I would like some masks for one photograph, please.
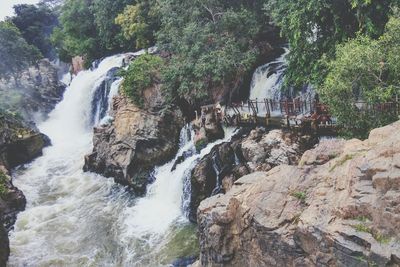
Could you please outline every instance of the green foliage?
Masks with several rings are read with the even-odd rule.
[[[122,72],[122,75],[124,79],[121,86],[122,92],[130,98],[134,103],[140,107],[144,106],[143,105],[143,90],[149,87],[155,83],[155,82],[159,82],[160,71],[162,70],[163,64],[163,60],[158,56],[147,54],[145,54],[140,56],[132,62],[129,66],[127,70]]]
[[[388,244],[391,240],[391,238],[383,234],[378,231],[374,231],[371,227],[369,227],[364,223],[360,223],[353,226],[356,231],[361,232],[368,233],[372,235],[376,241],[377,241],[382,244]]]
[[[338,45],[336,53],[336,59],[332,61],[326,61],[329,73],[320,91],[323,101],[328,104],[332,113],[349,136],[353,137],[366,138],[370,129],[385,125],[398,119],[395,113],[383,112],[376,110],[377,105],[390,101],[396,95],[399,93],[400,77],[399,73],[400,67],[400,19],[394,16],[388,23],[385,33],[377,40],[362,35],[344,44]],[[366,102],[360,107],[360,103],[357,107],[354,103],[361,100]]]
[[[353,159],[355,155],[351,154],[346,154],[346,155],[335,163],[330,169],[330,171],[332,171],[337,167],[342,166],[344,164],[348,161]]]
[[[135,41],[136,48],[144,48],[149,46],[155,43],[155,32],[159,29],[160,25],[160,17],[158,5],[157,1],[153,0],[140,0],[134,5],[130,5],[126,6],[123,12],[116,17],[115,23],[121,26],[125,39],[129,41]]]
[[[392,5],[399,5],[399,0],[341,0],[337,1],[323,0],[269,0],[265,6],[268,14],[270,14],[276,23],[282,30],[282,35],[287,38],[290,44],[290,53],[288,57],[289,64],[285,81],[287,86],[301,87],[305,84],[311,83],[315,85],[321,84],[324,80],[326,73],[325,65],[320,60],[323,56],[328,59],[334,58],[336,44],[337,45],[344,42],[351,38],[355,37],[357,33],[362,33],[368,36],[377,37],[382,33],[389,16]]]
[[[261,1],[205,1],[190,1],[166,0],[160,2],[161,28],[158,34],[158,46],[171,54],[171,59],[163,77],[167,94],[172,101],[181,98],[186,99],[189,103],[198,104],[208,101],[213,95],[213,89],[227,87],[232,91],[238,88],[238,84],[244,73],[250,70],[259,54],[255,41],[268,25],[268,20],[261,11]]]
[[[94,60],[115,53],[132,49],[133,45],[125,40],[119,25],[115,24],[115,19],[117,15],[123,11],[126,6],[134,2],[134,0],[67,0],[61,10],[60,20],[61,24],[53,33],[52,37],[52,41],[64,61],[68,61],[71,57],[79,55],[84,57],[88,65]]]
[[[7,186],[6,185],[6,184],[8,180],[7,176],[1,171],[0,172],[0,198],[2,198],[7,194],[8,190]]]
[[[300,191],[296,191],[296,192],[291,193],[291,197],[292,196],[298,199],[301,203],[305,203],[307,196],[308,195],[304,192]]]
[[[23,70],[35,63],[41,56],[39,50],[35,47],[27,43],[16,26],[10,22],[6,21],[2,21],[0,24],[0,79],[9,79],[12,75],[16,80]]]
[[[115,23],[115,19],[119,13],[121,13],[127,5],[134,3],[134,0],[93,0],[90,9],[92,13],[94,18],[94,22],[98,35],[102,47],[109,53],[121,51],[121,49],[128,49],[133,47],[128,43],[124,43],[125,40],[121,31],[121,28]]]
[[[67,61],[73,56],[82,55],[89,61],[102,56],[104,51],[103,47],[99,46],[100,41],[98,37],[98,33],[94,21],[94,16],[90,7],[93,1],[91,0],[67,0],[61,10],[60,22],[61,26],[55,29],[52,38],[52,42],[55,46],[62,60]]]
[[[22,5],[15,5],[14,9],[16,16],[12,17],[11,20],[20,31],[27,42],[32,45],[36,46],[45,57],[52,59],[56,56],[50,41],[50,35],[53,29],[58,23],[58,21],[56,13],[44,4],[34,5],[20,4]]]

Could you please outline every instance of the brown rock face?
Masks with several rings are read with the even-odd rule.
[[[267,172],[254,173],[237,180],[232,188],[227,194],[214,196],[202,202],[198,210],[198,220],[201,245],[200,261],[203,266],[384,266],[400,266],[400,121],[389,126],[372,131],[369,138],[364,141],[355,140],[345,141],[323,141],[316,149],[306,152],[298,166],[281,165]]]
[[[138,108],[126,98],[122,97],[118,97],[114,99],[114,121],[111,125],[95,128],[93,140],[94,146],[93,152],[89,155],[85,157],[85,162],[84,171],[91,171],[115,178],[116,182],[126,185],[128,185],[140,194],[144,193],[151,172],[155,166],[165,163],[173,157],[177,150],[180,130],[183,124],[182,116],[179,111],[166,111],[154,112]]]
[[[300,159],[301,155],[304,151],[304,147],[312,147],[315,143],[312,138],[308,136],[300,137],[290,135],[278,130],[267,131],[261,128],[257,128],[249,133],[247,132],[238,135],[232,142],[224,143],[215,147],[210,153],[202,159],[192,172],[191,181],[192,186],[190,210],[189,215],[190,219],[195,222],[197,209],[202,200],[213,195],[226,192],[230,190],[236,180],[245,175],[257,171],[267,171],[276,166],[283,164],[297,164]]]
[[[9,253],[9,249],[8,232],[12,227],[15,221],[17,213],[25,209],[26,200],[22,192],[13,186],[11,178],[7,170],[20,164],[26,163],[38,156],[41,155],[43,147],[50,143],[47,137],[23,122],[8,114],[4,113],[0,113],[0,266],[5,266]]]

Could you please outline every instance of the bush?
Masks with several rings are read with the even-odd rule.
[[[131,63],[126,71],[122,71],[122,75],[124,79],[121,86],[123,94],[129,97],[134,103],[140,107],[143,107],[144,102],[143,97],[143,90],[149,87],[160,80],[160,72],[162,68],[163,64],[163,60],[159,56],[146,54],[140,56]]]
[[[391,101],[399,92],[400,77],[399,73],[400,67],[400,18],[394,17],[388,22],[385,33],[377,40],[364,36],[360,36],[344,44],[337,46],[336,59],[327,63],[329,73],[323,85],[320,89],[322,99],[330,108],[331,112],[337,119],[339,124],[343,129],[345,134],[350,137],[366,138],[371,129],[385,125],[398,119],[396,112],[388,112],[392,110],[377,110],[376,107],[383,103]],[[365,101],[364,108],[355,105],[357,101]]]

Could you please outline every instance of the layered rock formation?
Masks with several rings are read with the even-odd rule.
[[[400,266],[400,121],[388,126],[372,131],[369,138],[365,141],[355,140],[345,141],[323,140],[318,147],[305,153],[298,166],[280,165],[267,172],[257,172],[240,178],[225,195],[220,194],[203,201],[198,210],[198,221],[200,237],[200,264],[206,266]]]
[[[12,78],[8,81],[4,80],[0,81],[0,90],[1,108],[15,112],[22,116],[27,121],[35,121],[39,117],[49,113],[62,98],[65,89],[65,85],[59,82],[58,71],[56,67],[46,59],[38,61],[37,65],[32,67],[20,74],[20,78],[15,82]]]
[[[149,90],[144,94],[153,100],[150,107],[150,101],[143,110],[139,108],[126,98],[121,96],[115,98],[113,106],[114,120],[111,124],[98,127],[94,129],[94,135],[93,140],[94,148],[92,153],[85,157],[85,170],[102,174],[107,177],[113,177],[116,182],[130,186],[133,190],[139,194],[143,194],[149,181],[150,174],[155,166],[165,163],[174,156],[178,148],[180,130],[183,125],[183,120],[179,111],[161,110],[156,110],[157,103],[162,103],[158,99],[157,90],[153,89]]]
[[[42,154],[42,148],[50,143],[48,138],[44,135],[38,132],[35,128],[8,114],[4,113],[0,113],[0,266],[5,266],[9,254],[8,239],[8,233],[15,221],[17,212],[24,210],[26,202],[25,198],[21,191],[17,188],[13,186],[11,178],[8,172],[9,169],[16,166],[27,162]]]
[[[192,172],[191,180],[192,190],[189,216],[191,220],[195,222],[197,209],[201,201],[212,195],[229,191],[235,181],[241,177],[247,174],[258,171],[267,171],[276,166],[283,164],[287,164],[296,165],[304,151],[312,147],[317,141],[317,140],[310,136],[299,136],[278,130],[268,131],[262,128],[257,128],[249,133],[245,129],[229,142],[214,147],[212,151],[199,162]]]

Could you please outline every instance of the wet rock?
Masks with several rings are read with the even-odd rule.
[[[21,120],[9,114],[0,112],[0,165],[2,165],[9,169],[21,164],[27,163],[36,157],[41,155],[44,147],[50,144],[49,138],[45,135],[40,133],[33,125],[29,125]]]
[[[2,223],[0,223],[0,266],[6,266],[6,263],[8,259],[10,253],[9,244],[8,234]]]
[[[85,157],[85,162],[84,171],[91,171],[102,174],[107,177],[113,177],[117,183],[130,186],[137,194],[143,194],[149,181],[150,174],[155,166],[163,164],[172,158],[175,154],[178,148],[180,130],[183,124],[182,114],[178,111],[164,110],[157,112],[153,109],[140,109],[125,97],[115,97],[113,105],[114,120],[111,124],[95,128],[93,140],[94,147],[93,152]]]
[[[10,169],[18,165],[29,162],[42,153],[42,149],[50,143],[49,139],[44,135],[40,133],[32,126],[13,116],[7,113],[0,113],[0,266],[5,266],[9,253],[8,242],[8,233],[12,228],[15,222],[17,213],[25,209],[26,200],[22,192],[12,184],[12,180],[9,174]]]
[[[372,131],[369,139],[362,141],[358,140],[342,141],[323,141],[314,149],[306,153],[297,166],[282,164],[266,172],[257,172],[240,178],[226,194],[220,194],[202,201],[198,209],[198,218],[200,245],[200,262],[202,266],[391,266],[399,266],[400,241],[400,189],[399,185],[400,147],[400,122]],[[335,156],[330,156],[329,150],[335,152]]]
[[[194,223],[196,219],[197,208],[202,200],[212,195],[229,191],[236,180],[243,176],[256,171],[268,171],[275,166],[283,164],[297,164],[303,152],[304,147],[310,148],[315,144],[315,140],[307,136],[292,136],[279,130],[267,131],[261,128],[257,128],[249,133],[245,131],[233,138],[232,142],[228,142],[217,146],[197,164],[192,173],[191,180],[192,187],[189,217]],[[303,144],[307,140],[307,145]]]

